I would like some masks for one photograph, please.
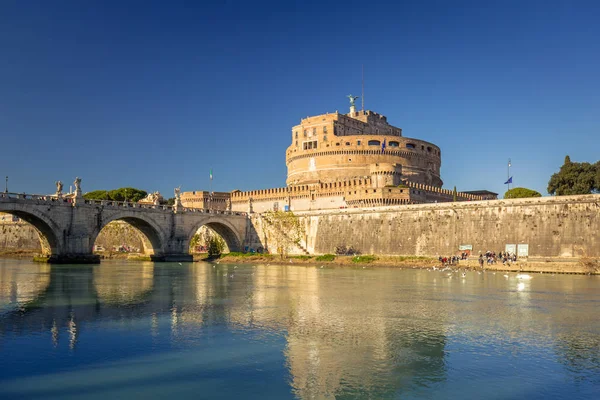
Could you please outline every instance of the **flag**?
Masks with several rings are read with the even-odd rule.
[[[209,176],[210,180],[213,180],[213,176],[212,167],[210,170]]]
[[[503,183],[505,184],[511,184],[512,182],[512,176],[505,182]]]
[[[382,152],[383,153],[386,147],[386,141],[384,138],[384,141],[383,141],[381,150]]]

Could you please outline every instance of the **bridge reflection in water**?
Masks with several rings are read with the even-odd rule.
[[[540,343],[546,343],[577,379],[594,379],[589,371],[600,371],[600,361],[592,356],[600,347],[597,331],[584,338],[567,321],[582,314],[567,306],[563,312],[556,304],[548,305],[553,293],[568,294],[581,289],[579,279],[571,289],[557,280],[540,280],[513,287],[500,275],[469,284],[424,271],[366,270],[332,270],[308,267],[211,265],[201,264],[106,263],[100,266],[52,266],[0,261],[0,348],[21,336],[49,337],[46,346],[78,354],[108,351],[100,339],[95,348],[86,335],[94,340],[117,329],[123,340],[110,342],[110,346],[132,346],[139,340],[142,353],[180,349],[200,358],[212,352],[226,358],[213,360],[209,368],[227,360],[225,370],[239,364],[251,380],[269,378],[276,394],[278,385],[300,398],[389,398],[404,392],[423,396],[448,385],[453,363],[449,354],[479,351],[499,352],[506,346],[513,346],[512,351],[540,351]],[[548,313],[538,313],[531,293],[544,293]],[[245,348],[240,341],[249,347],[260,346],[258,353],[244,360]],[[187,384],[198,386],[204,371],[195,371]],[[155,373],[169,374],[168,360],[157,364]],[[484,365],[477,370],[466,369],[471,380],[486,372]],[[173,369],[190,368],[182,358]],[[288,376],[279,377],[273,362]],[[222,376],[232,386],[241,385]]]

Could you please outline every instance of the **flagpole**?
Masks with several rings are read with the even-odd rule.
[[[510,158],[508,159],[507,174],[508,190],[510,190],[510,174],[511,160]]]

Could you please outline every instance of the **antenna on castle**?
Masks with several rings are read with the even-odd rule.
[[[362,64],[362,88],[361,105],[363,113],[364,113],[365,110],[364,105],[364,64]]]

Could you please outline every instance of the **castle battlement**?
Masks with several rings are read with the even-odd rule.
[[[293,127],[291,144],[286,151],[286,162],[288,173],[285,187],[246,191],[236,190],[225,195],[203,192],[186,192],[181,196],[185,207],[210,207],[210,203],[235,211],[259,212],[271,210],[306,210],[415,204],[453,201],[455,196],[457,201],[472,201],[484,199],[481,195],[453,191],[442,188],[443,183],[440,176],[441,154],[439,147],[428,141],[402,136],[402,129],[388,123],[386,116],[372,111],[356,111],[353,96],[349,114],[330,113],[302,118],[299,125]]]

